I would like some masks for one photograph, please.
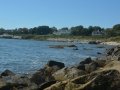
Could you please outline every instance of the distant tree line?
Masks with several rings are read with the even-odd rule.
[[[93,31],[97,31],[97,30],[101,31],[105,33],[105,36],[110,36],[108,37],[115,36],[119,36],[120,34],[120,24],[117,24],[115,25],[111,28],[102,28],[99,26],[90,26],[87,28],[85,28],[85,27],[81,25],[73,27],[72,27],[69,29],[68,27],[64,27],[59,30],[64,30],[62,31],[66,30],[70,30],[71,31],[70,35],[81,36],[91,36]],[[52,33],[56,31],[57,33],[58,29],[55,27],[51,27],[51,28],[48,26],[37,26],[39,27],[29,28],[24,28],[10,29],[8,30],[7,28],[7,30],[3,28],[0,28],[0,35],[5,33],[14,35],[25,34],[41,35],[43,35],[54,34]]]
[[[74,35],[86,36],[90,36],[91,35],[93,31],[98,31],[96,30],[102,31],[105,29],[98,26],[89,26],[88,28],[84,28],[81,24],[80,26],[72,27],[71,30],[71,34]]]

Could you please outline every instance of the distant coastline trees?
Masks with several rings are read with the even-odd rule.
[[[0,35],[4,34],[5,33],[15,35],[27,34],[38,35],[44,35],[53,34],[53,32],[56,32],[60,30],[65,31],[63,30],[72,32],[70,34],[70,35],[79,36],[91,36],[93,32],[97,31],[106,33],[104,35],[109,37],[114,36],[120,36],[120,24],[118,24],[114,25],[112,28],[108,28],[104,29],[106,28],[102,28],[99,26],[90,26],[87,28],[85,28],[85,27],[81,25],[73,27],[72,27],[69,29],[68,27],[64,27],[58,30],[56,27],[51,27],[51,28],[48,26],[41,26],[30,28],[22,28],[7,30],[3,28],[0,28]]]

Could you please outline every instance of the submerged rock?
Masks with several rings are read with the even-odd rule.
[[[50,45],[49,48],[53,48],[60,49],[64,49],[64,46],[62,45]]]
[[[88,44],[100,44],[102,42],[98,41],[89,41]]]
[[[79,50],[78,47],[74,47],[73,50]]]
[[[78,47],[75,45],[67,45],[67,47]]]

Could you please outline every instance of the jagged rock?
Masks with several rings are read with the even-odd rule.
[[[59,62],[55,61],[49,61],[45,66],[43,69],[41,69],[34,74],[33,75],[31,78],[31,81],[39,85],[45,82],[54,81],[54,77],[51,75],[58,70],[63,68],[64,67],[65,67],[64,63]]]
[[[72,79],[79,76],[86,74],[86,72],[82,70],[80,70],[74,67],[70,67],[72,68],[64,68],[60,70],[59,70],[53,74],[53,78],[54,76],[55,80],[60,81],[70,79]]]
[[[14,73],[13,72],[9,70],[5,70],[2,74],[1,72],[1,76],[14,76],[16,74]]]
[[[120,46],[115,46],[117,47],[113,47],[107,50],[106,52],[106,56],[105,57],[104,55],[105,59],[114,60],[118,60],[119,62],[120,58]]]
[[[82,61],[77,65],[75,67],[81,70],[85,70],[85,64],[89,64],[89,63],[93,62],[91,58],[89,58],[91,57],[87,58],[83,61]]]
[[[58,82],[43,90],[120,90],[120,73],[116,70],[106,70],[104,71],[91,73],[91,74],[81,76],[74,79],[64,81],[60,82]]]

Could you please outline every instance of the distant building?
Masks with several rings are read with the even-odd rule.
[[[55,35],[68,35],[72,32],[69,30],[59,30],[52,33]]]
[[[98,36],[106,34],[103,32],[105,31],[98,30],[96,30],[92,32],[92,36]]]
[[[8,35],[10,34],[5,33],[2,35],[0,35],[0,38],[4,38],[15,39],[22,39],[22,36]]]

